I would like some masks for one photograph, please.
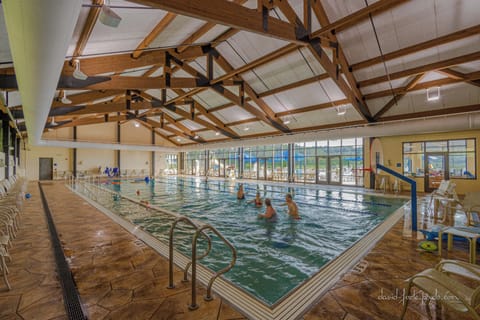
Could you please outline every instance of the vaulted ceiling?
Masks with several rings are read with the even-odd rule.
[[[478,17],[480,13],[480,0],[243,0],[151,0],[109,1],[109,7],[123,19],[116,28],[102,24],[100,20],[104,0],[84,0],[44,130],[105,123],[135,121],[177,146],[262,137],[444,115],[480,111],[480,27]],[[19,130],[26,133],[21,98],[18,90],[2,11],[0,26],[0,89],[4,91],[5,104],[14,118]],[[426,89],[440,87],[440,99],[428,102]],[[89,77],[84,81],[73,76],[76,66]]]

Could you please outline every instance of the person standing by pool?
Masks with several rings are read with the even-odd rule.
[[[263,201],[261,197],[260,196],[260,192],[257,191],[255,199],[252,200],[247,203],[254,203],[255,205],[255,206],[259,207],[263,205]]]
[[[244,189],[243,188],[243,184],[240,184],[237,192],[237,199],[240,200],[245,199]]]
[[[276,222],[277,220],[277,215],[276,210],[272,207],[271,202],[272,201],[268,198],[265,199],[266,210],[264,214],[260,214],[259,213],[258,218],[264,218],[269,222]]]
[[[301,219],[298,212],[298,208],[297,204],[293,201],[292,195],[289,193],[287,193],[285,199],[286,201],[283,205],[288,207],[288,213],[291,218],[296,219]]]

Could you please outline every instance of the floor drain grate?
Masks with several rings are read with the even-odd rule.
[[[363,260],[358,263],[358,264],[353,267],[352,272],[355,273],[360,274],[364,272],[368,266],[368,262],[364,260]]]

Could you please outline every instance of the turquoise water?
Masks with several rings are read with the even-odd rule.
[[[212,180],[207,183],[198,179],[168,177],[151,182],[124,180],[119,184],[105,184],[106,187],[129,197],[143,201],[148,201],[151,205],[178,213],[210,224],[218,230],[235,246],[238,256],[236,265],[224,277],[266,303],[272,305],[297,286],[319,271],[323,265],[335,258],[405,203],[406,199],[388,198],[349,191],[298,187],[288,188],[284,186],[250,183],[245,183],[246,200],[236,200],[237,182]],[[159,239],[168,243],[168,232],[173,218],[153,210],[146,210],[129,201],[108,199],[103,205],[139,226]],[[224,268],[230,261],[231,253],[220,240],[212,236],[214,244],[210,255],[199,262],[214,271]],[[264,207],[258,208],[246,202],[253,199],[258,188],[263,198],[271,198],[273,207],[277,210],[279,218],[276,223],[267,222],[257,218],[257,214],[264,212]],[[174,233],[178,250],[189,256],[191,249],[191,229],[185,227]],[[286,192],[292,193],[299,209],[302,220],[293,220],[288,217],[286,206],[280,206],[284,201]],[[199,255],[203,251],[200,244]]]

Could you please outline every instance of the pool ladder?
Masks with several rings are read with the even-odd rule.
[[[230,249],[232,253],[232,258],[229,265],[213,274],[209,281],[207,288],[207,292],[203,300],[210,301],[213,299],[211,294],[211,290],[214,282],[218,277],[232,269],[236,262],[237,256],[236,250],[230,242],[221,235],[221,233],[212,226],[208,224],[198,225],[192,220],[184,216],[180,216],[171,225],[169,236],[169,283],[168,288],[172,289],[176,287],[173,282],[173,270],[174,266],[173,257],[173,248],[174,232],[175,228],[180,221],[188,224],[194,228],[195,232],[192,239],[192,247],[191,260],[185,267],[183,281],[188,281],[188,271],[191,265],[192,268],[191,275],[191,290],[192,300],[189,309],[194,310],[198,308],[196,301],[196,285],[197,269],[196,265],[197,261],[207,256],[211,250],[211,239],[204,231],[210,230],[220,238]],[[201,235],[207,239],[208,244],[207,249],[202,255],[197,258],[197,254],[196,250],[198,237]]]

